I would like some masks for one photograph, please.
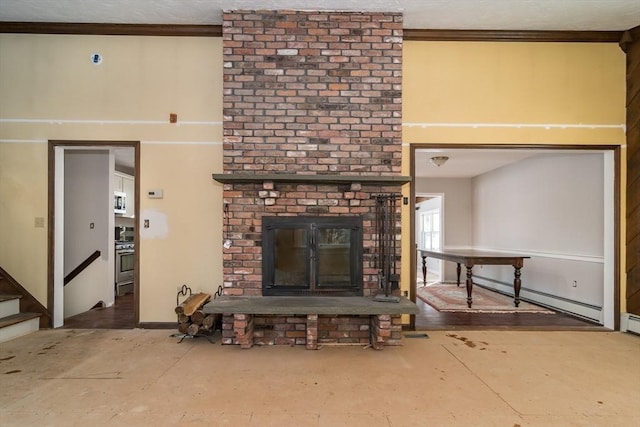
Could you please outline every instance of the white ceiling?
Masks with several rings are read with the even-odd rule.
[[[0,0],[0,21],[95,23],[179,24],[221,25],[221,10],[246,9],[341,10],[356,11],[403,11],[405,28],[422,29],[530,30],[623,31],[640,25],[640,0],[348,0],[134,0]]]
[[[451,149],[417,149],[415,156],[415,178],[472,178],[491,171],[532,157],[551,156],[568,156],[599,153],[604,151],[594,150],[539,149],[486,149],[455,148]],[[435,156],[445,156],[450,158],[443,165],[437,166],[429,160]]]
[[[512,163],[519,161],[537,154],[537,153],[531,150],[514,150],[510,151],[504,150],[452,149],[426,149],[416,151],[415,164],[416,162],[415,173],[416,178],[471,178]],[[450,158],[442,166],[437,166],[430,161],[430,158],[436,156],[446,156]]]

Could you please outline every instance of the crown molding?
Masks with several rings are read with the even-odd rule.
[[[75,35],[113,35],[136,36],[174,36],[197,37],[222,37],[222,26],[218,25],[177,25],[155,24],[124,24],[102,23],[69,23],[47,22],[12,22],[4,21],[0,23],[0,33],[58,34]]]
[[[501,30],[442,30],[420,29],[403,29],[403,37],[405,41],[482,41],[505,42],[573,42],[596,43],[618,43],[622,37],[623,31],[523,31]]]
[[[623,33],[619,42],[620,48],[627,54],[632,44],[636,43],[640,38],[640,25],[624,32]]]
[[[0,33],[60,34],[79,35],[118,35],[141,36],[178,36],[201,37],[222,37],[222,25],[190,25],[83,23],[35,22],[16,22],[0,21]],[[636,27],[627,31],[522,31],[500,30],[453,30],[403,29],[403,39],[409,41],[474,41],[527,42],[573,42],[596,43],[620,43],[624,34],[632,34],[635,40],[640,32],[640,27]]]

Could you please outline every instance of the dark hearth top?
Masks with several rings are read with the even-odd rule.
[[[320,297],[316,296],[306,297],[284,296],[248,297],[222,296],[208,302],[203,308],[205,313],[230,313],[253,314],[283,315],[300,314],[337,315],[350,314],[348,315],[419,314],[419,310],[416,304],[403,297],[396,303],[375,301],[371,298],[363,297]]]
[[[214,180],[221,183],[226,184],[259,183],[267,181],[278,183],[323,184],[341,184],[358,183],[372,185],[400,185],[411,182],[411,177],[394,175],[394,176],[351,175],[333,175],[319,174],[315,175],[293,174],[247,174],[235,173],[233,174],[212,174]]]

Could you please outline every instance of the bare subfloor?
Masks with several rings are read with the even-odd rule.
[[[326,346],[314,352],[301,347],[255,347],[250,350],[210,343],[206,338],[189,339],[179,343],[170,330],[91,330],[59,329],[42,331],[0,344],[0,424],[4,426],[191,426],[496,426],[640,426],[640,337],[616,332],[542,331],[439,331],[407,332],[403,347],[389,347],[379,352],[358,346]]]

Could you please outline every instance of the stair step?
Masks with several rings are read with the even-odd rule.
[[[7,341],[35,332],[39,330],[39,318],[41,315],[37,313],[20,313],[0,318],[0,343]]]
[[[16,314],[20,313],[20,295],[0,294],[0,319]]]
[[[40,314],[36,313],[19,313],[0,318],[0,328],[4,328],[24,321],[40,317]]]
[[[22,298],[22,296],[21,295],[13,294],[0,294],[0,302],[9,301]]]

